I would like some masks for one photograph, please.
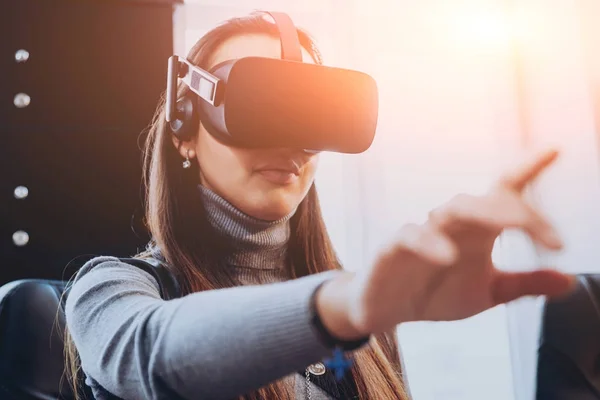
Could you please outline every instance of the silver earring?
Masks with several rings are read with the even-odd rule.
[[[186,159],[183,163],[183,168],[185,169],[189,169],[191,166],[191,162],[189,156],[189,149],[187,149],[186,152]]]

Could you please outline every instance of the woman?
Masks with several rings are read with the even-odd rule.
[[[499,183],[494,191],[483,197],[461,196],[432,213],[426,225],[406,226],[376,262],[355,274],[341,270],[322,219],[313,178],[319,155],[290,149],[243,149],[227,147],[214,139],[200,123],[197,136],[183,143],[176,139],[165,124],[164,105],[160,105],[146,144],[147,221],[153,240],[148,252],[139,256],[162,259],[188,295],[169,301],[161,299],[157,281],[142,270],[111,257],[96,258],[84,266],[73,283],[66,306],[72,361],[79,361],[96,398],[151,399],[165,398],[202,399],[265,399],[312,398],[406,399],[393,331],[397,324],[408,321],[460,319],[525,295],[561,295],[571,287],[571,277],[552,271],[512,274],[496,271],[491,262],[492,243],[504,227],[523,228],[540,244],[556,249],[562,245],[548,222],[523,202],[519,191],[555,158],[556,152],[545,153]],[[229,21],[206,34],[193,48],[187,58],[206,70],[225,60],[250,56],[279,57],[280,45],[275,26],[259,14]],[[334,348],[344,348],[354,361],[349,375],[333,386],[319,376],[319,361],[331,355]],[[299,30],[304,62],[322,62],[312,40]],[[183,96],[187,89],[181,85],[177,96]]]

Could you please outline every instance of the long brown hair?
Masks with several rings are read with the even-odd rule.
[[[144,182],[146,194],[146,222],[153,239],[147,251],[137,256],[141,257],[156,256],[156,248],[180,283],[185,293],[217,289],[236,285],[223,267],[224,254],[230,249],[216,235],[206,216],[204,208],[197,198],[197,188],[199,173],[197,162],[189,170],[182,170],[180,154],[173,144],[171,135],[165,121],[164,98],[159,105],[145,143],[144,156]],[[292,276],[298,277],[341,268],[323,220],[314,183],[290,222],[292,233],[288,249],[288,265],[292,266]],[[361,399],[407,399],[400,376],[400,365],[396,337],[392,334],[375,336],[368,346],[355,352],[352,373]],[[237,35],[257,33],[278,36],[277,28],[265,18],[263,13],[254,13],[246,17],[230,19],[203,36],[189,52],[188,60],[205,69],[209,67],[210,57],[224,41]],[[288,399],[290,395],[280,380],[270,384],[252,393],[241,396],[239,400],[278,399]],[[77,383],[79,363],[75,347],[67,334],[66,343],[67,365],[71,382]],[[322,63],[321,56],[314,42],[307,33],[299,29],[298,33],[301,45],[310,53],[317,63]],[[178,98],[184,96],[189,89],[184,85],[178,87]]]

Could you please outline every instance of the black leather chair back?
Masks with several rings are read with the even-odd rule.
[[[46,280],[20,280],[5,284],[0,289],[0,400],[41,400],[72,399],[73,395],[64,371],[63,338],[65,322],[61,298],[66,282]]]
[[[540,341],[538,350],[537,385],[537,400],[600,400],[600,275],[579,275],[577,289],[568,297],[547,302],[544,309]]]
[[[74,398],[65,370],[64,349],[64,336],[65,324],[64,306],[67,296],[65,281],[25,279],[11,282],[0,287],[0,400],[70,400]],[[122,258],[121,260],[144,270],[155,278],[161,289],[161,296],[166,299],[181,297],[181,289],[177,281],[158,259],[148,258],[144,260],[132,258]],[[87,385],[81,383],[80,399],[94,399],[91,391]]]

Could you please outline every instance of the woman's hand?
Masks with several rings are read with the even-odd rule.
[[[388,331],[401,322],[429,320],[456,320],[472,316],[492,307],[527,295],[543,295],[554,296],[566,294],[573,285],[573,277],[553,270],[540,270],[516,273],[499,271],[493,265],[491,253],[496,239],[505,228],[524,229],[533,240],[550,249],[560,249],[562,244],[551,224],[523,200],[522,190],[556,159],[558,153],[550,150],[502,178],[487,195],[481,197],[465,195],[458,196],[440,208],[431,212],[428,221],[422,225],[408,225],[403,227],[397,240],[381,255],[373,266],[354,275],[347,275],[324,286],[319,297],[323,299],[322,318],[326,327],[341,338],[353,338],[364,334]]]

